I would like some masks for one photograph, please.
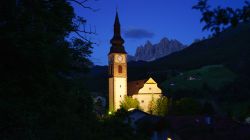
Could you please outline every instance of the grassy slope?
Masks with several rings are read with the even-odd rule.
[[[210,66],[202,67],[203,68],[188,71],[177,76],[169,79],[162,83],[162,87],[166,88],[164,89],[181,90],[200,90],[203,88],[204,84],[207,84],[207,86],[213,89],[218,89],[226,84],[231,82],[236,78],[236,74],[233,73],[233,72],[221,65],[212,65],[214,66]],[[196,77],[196,80],[188,80],[188,77],[191,77],[189,76]],[[170,86],[170,84],[172,81],[175,85],[174,86]]]

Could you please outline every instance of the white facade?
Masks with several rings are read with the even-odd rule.
[[[124,98],[125,95],[127,95],[127,78],[117,77],[115,77],[114,80],[114,110],[116,110],[120,108],[121,103]]]
[[[140,107],[146,112],[150,111],[149,110],[149,107],[150,103],[152,100],[153,98],[156,101],[158,99],[162,96],[162,92],[160,88],[158,88],[157,83],[151,78],[150,77],[139,91],[138,93],[133,95],[132,97],[136,99],[140,102]]]

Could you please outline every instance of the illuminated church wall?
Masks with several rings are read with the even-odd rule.
[[[158,99],[162,96],[162,92],[160,88],[158,88],[157,84],[151,77],[143,86],[139,91],[138,93],[133,95],[132,97],[136,99],[140,102],[140,107],[146,112],[148,112],[148,108],[151,101],[152,101],[152,97],[155,101]]]
[[[140,89],[138,93],[140,94],[147,93],[154,93],[159,94],[157,93],[162,93],[161,89],[159,88],[158,87],[157,83],[151,78],[148,79],[150,80],[147,80],[143,87],[143,88]]]
[[[120,108],[121,102],[122,101],[123,101],[125,95],[127,95],[127,78],[115,78],[114,87],[115,87],[114,96],[115,100],[114,102],[115,104],[114,109],[116,110]]]
[[[113,89],[114,85],[114,78],[109,78],[109,97],[108,95],[109,99],[109,111],[113,111],[114,109],[114,87]]]
[[[153,97],[155,101],[161,97],[161,94],[139,94],[137,95],[133,95],[132,97],[136,99],[140,102],[140,107],[144,110],[142,111],[148,112],[149,110],[149,105],[152,100]]]

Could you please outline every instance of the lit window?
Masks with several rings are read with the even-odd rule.
[[[122,66],[120,64],[118,67],[118,73],[122,73]]]

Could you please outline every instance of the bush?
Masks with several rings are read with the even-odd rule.
[[[140,104],[138,100],[136,99],[132,99],[134,98],[125,95],[124,98],[125,99],[121,102],[121,106],[120,107],[126,110],[128,110],[132,108],[140,109]]]
[[[168,110],[168,98],[164,96],[163,96],[157,100],[155,100],[152,96],[152,99],[149,105],[149,113],[155,115],[161,116],[165,116],[167,114]]]

